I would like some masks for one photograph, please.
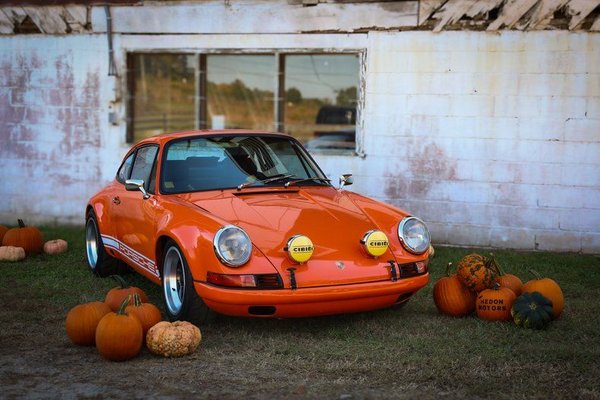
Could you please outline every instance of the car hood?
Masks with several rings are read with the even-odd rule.
[[[270,261],[285,281],[290,275],[288,268],[294,268],[298,287],[310,287],[349,283],[371,282],[390,279],[389,260],[397,261],[394,253],[402,254],[402,250],[395,233],[399,222],[405,214],[373,200],[329,187],[287,188],[283,189],[248,188],[238,191],[193,193],[180,196],[185,200],[218,217],[242,228],[247,232],[253,243]],[[301,234],[308,236],[315,246],[312,258],[306,263],[299,265],[289,260],[284,249],[290,237]],[[365,233],[375,228],[385,232],[390,242],[390,250],[378,258],[367,255],[360,242]],[[251,262],[238,273],[253,267]]]

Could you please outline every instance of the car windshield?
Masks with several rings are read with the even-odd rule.
[[[187,138],[170,142],[166,147],[161,170],[160,189],[162,193],[179,193],[234,188],[241,189],[252,186],[281,186],[292,181],[297,181],[297,185],[328,185],[327,179],[301,146],[294,139],[277,136],[230,135]]]

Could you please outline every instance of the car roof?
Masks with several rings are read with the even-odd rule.
[[[195,130],[171,132],[167,132],[143,139],[136,144],[158,143],[163,144],[174,139],[190,137],[224,135],[248,135],[252,136],[271,135],[289,137],[291,136],[289,134],[276,132],[255,130],[237,129],[227,129],[219,130],[206,129],[202,130]]]

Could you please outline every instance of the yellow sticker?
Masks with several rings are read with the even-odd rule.
[[[375,257],[383,255],[387,250],[389,243],[387,236],[381,231],[377,230],[371,230],[364,235],[361,241],[367,253]]]
[[[295,235],[288,240],[287,245],[285,249],[287,252],[290,259],[296,262],[301,263],[308,261],[311,257],[314,251],[314,247],[312,241],[307,237],[303,235]]]

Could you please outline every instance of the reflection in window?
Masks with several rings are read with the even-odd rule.
[[[197,66],[197,59],[196,55],[176,54],[138,54],[131,54],[130,73],[134,80],[132,84],[134,94],[131,105],[132,115],[133,140],[135,141],[164,132],[179,130],[192,129],[196,127],[195,82],[195,73]]]
[[[207,103],[208,127],[214,129],[241,128],[263,130],[273,130],[275,121],[274,114],[274,99],[276,68],[274,55],[208,55],[206,68],[207,76]]]
[[[285,130],[301,140],[310,149],[344,149],[355,150],[355,136],[356,114],[359,78],[359,60],[357,55],[286,55],[285,60]]]
[[[129,92],[127,141],[132,142],[164,132],[201,128],[224,129],[238,128],[271,131],[284,130],[300,140],[311,150],[355,150],[356,121],[359,80],[359,54],[189,54],[131,53],[128,58],[128,86]]]

